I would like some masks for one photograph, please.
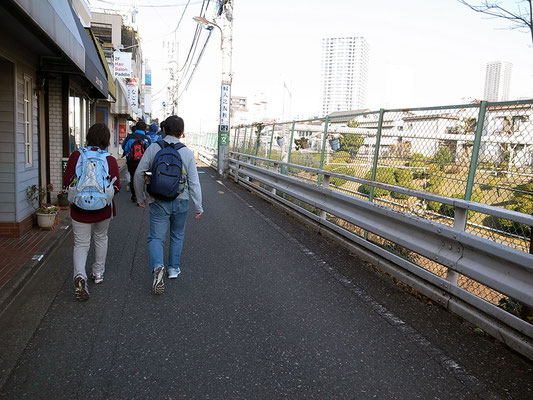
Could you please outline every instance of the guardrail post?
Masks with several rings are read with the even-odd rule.
[[[329,188],[330,184],[330,175],[324,174],[324,179],[322,183],[322,187],[327,188]],[[320,218],[325,220],[326,218],[326,211],[322,210],[320,210],[319,216]]]
[[[251,159],[250,157],[246,157],[246,162],[249,164],[251,164]],[[246,175],[244,179],[248,182],[250,181],[250,180],[249,176]]]
[[[238,138],[240,135],[240,128],[234,128],[235,135],[234,133],[234,135],[233,146],[230,147],[232,151],[233,150],[236,149],[238,144]]]
[[[327,134],[329,121],[329,116],[327,116],[326,115],[324,124],[325,123],[323,135],[322,140],[321,156],[319,169],[322,170],[324,166],[324,163],[325,151]],[[322,174],[318,174],[318,185],[320,185],[323,179]]]
[[[482,101],[480,105],[477,124],[474,141],[467,182],[466,186],[464,200],[470,200],[472,194],[475,177],[479,155],[482,134],[484,125],[487,103],[486,101]]]
[[[457,231],[464,232],[466,225],[467,220],[468,210],[463,208],[459,208],[455,205],[455,211],[453,228]],[[446,279],[453,285],[457,285],[458,278],[459,274],[455,271],[449,268],[448,267],[446,275]]]

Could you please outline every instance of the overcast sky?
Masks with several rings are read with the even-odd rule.
[[[320,79],[321,41],[323,37],[364,36],[370,46],[369,80],[367,91],[367,107],[372,110],[383,108],[400,108],[458,104],[483,96],[486,62],[499,60],[512,62],[511,98],[533,98],[533,51],[530,34],[508,29],[507,21],[490,19],[472,11],[454,0],[387,0],[377,1],[355,0],[234,0],[233,51],[233,75],[232,96],[247,96],[249,103],[265,100],[268,104],[268,116],[279,119],[308,118],[318,115],[320,108]],[[218,116],[221,75],[220,33],[215,29],[187,90],[181,94],[178,113],[185,119],[187,131],[216,130]],[[177,26],[187,0],[137,1],[139,30],[144,42],[143,51],[152,68],[153,93],[157,93],[168,81],[168,51],[164,45],[175,36],[170,34]],[[202,0],[191,0],[177,31],[178,65],[182,66],[192,41],[196,24],[191,18],[201,12]],[[133,8],[135,0],[89,0],[90,5],[127,11]],[[153,100],[154,117],[161,114],[164,91]],[[211,0],[206,17],[212,20],[215,0]],[[516,0],[502,0],[502,4],[513,8]],[[204,43],[207,32],[204,28],[198,47]],[[144,7],[170,4],[181,5],[172,7]]]

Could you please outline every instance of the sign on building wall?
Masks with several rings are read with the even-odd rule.
[[[127,52],[114,51],[114,74],[116,78],[131,78],[131,58],[132,54]]]
[[[144,94],[144,102],[143,100],[144,106],[144,112],[148,114],[152,113],[151,112],[151,88],[149,87],[145,87]]]
[[[126,84],[127,86],[127,92],[128,102],[134,112],[134,113],[138,113],[138,82],[136,78],[130,78],[132,79],[128,79]]]

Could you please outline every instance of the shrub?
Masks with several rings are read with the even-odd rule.
[[[395,169],[385,167],[387,168],[378,168],[376,172],[376,177],[375,181],[394,185],[396,182],[395,174],[394,173]],[[374,188],[374,197],[380,197],[388,195],[389,191],[384,189],[378,188]],[[358,190],[362,193],[366,194],[370,194],[370,185],[361,185]],[[364,178],[371,181],[372,169],[365,174]]]
[[[439,165],[440,170],[444,170],[445,167],[452,162],[453,158],[453,156],[449,148],[444,146],[440,148],[434,157],[434,161]]]
[[[429,177],[428,182],[428,186],[432,187],[439,188],[443,182],[445,177],[445,173],[441,171],[439,166],[434,164],[430,166],[427,172]]]
[[[446,204],[441,204],[441,205],[438,211],[441,214],[453,218],[455,215],[455,206],[450,205]],[[480,202],[482,198],[481,192],[473,192],[470,201],[476,202]],[[455,193],[450,197],[457,199],[464,199],[464,194],[460,193]],[[476,212],[469,210],[466,217],[471,218]]]
[[[406,186],[410,184],[413,178],[413,175],[411,171],[404,169],[394,169],[394,174],[396,182],[399,186]]]
[[[435,201],[428,201],[427,204],[427,208],[430,210],[437,212],[441,206],[443,204],[442,203]],[[439,195],[443,195],[441,194],[439,188],[437,187],[432,186],[427,189],[427,192]]]
[[[327,171],[335,172],[335,173],[353,176],[351,172],[353,171],[349,168],[345,166],[331,165],[326,165],[323,169]],[[346,180],[341,178],[335,177],[332,176],[330,180],[330,184],[339,187],[343,185],[348,181]]]
[[[413,153],[409,162],[409,166],[412,167],[416,167],[421,169],[419,169],[413,170],[412,174],[414,179],[419,179],[423,178],[424,174],[424,169],[423,171],[422,167],[425,167],[425,158],[423,154],[419,153]]]
[[[348,152],[344,151],[339,151],[335,153],[332,162],[335,163],[349,163],[351,160],[351,156]]]

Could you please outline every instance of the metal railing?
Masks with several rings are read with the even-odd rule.
[[[526,318],[531,314],[533,286],[532,278],[531,233],[533,205],[533,100],[517,102],[488,103],[395,110],[384,110],[265,125],[261,123],[233,128],[231,133],[232,167],[239,181],[314,220],[396,265],[446,293],[448,309],[454,307],[453,297],[503,323],[515,333],[505,333],[499,328],[488,328],[497,337],[513,337],[518,332],[531,340],[531,325]],[[195,137],[195,143],[216,160],[216,136]],[[379,228],[397,223],[396,217],[417,222],[405,231]],[[432,237],[431,245],[414,245],[403,238],[417,235],[417,229],[423,229],[421,239]],[[501,249],[506,256],[496,263],[493,249]],[[385,211],[385,217],[378,213],[368,213],[367,206]],[[523,347],[523,340],[506,339],[515,343],[514,348]],[[432,226],[442,231],[432,236],[427,232]],[[316,196],[327,199],[327,203],[317,202]],[[513,264],[511,271],[505,266]]]

